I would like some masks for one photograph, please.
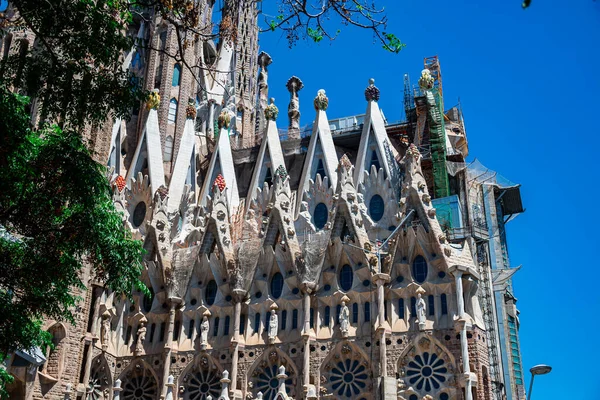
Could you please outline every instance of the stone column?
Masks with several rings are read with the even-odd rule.
[[[463,272],[459,270],[454,271],[455,278],[457,302],[457,305],[459,317],[456,323],[455,328],[460,331],[461,352],[463,361],[463,370],[465,381],[465,400],[472,400],[472,383],[469,363],[469,359],[466,322],[465,316],[462,278]]]
[[[379,334],[380,344],[380,377],[387,377],[387,355],[385,342],[386,338],[386,329],[388,325],[385,319],[385,307],[384,298],[385,294],[384,289],[384,284],[390,281],[390,275],[379,273],[374,275],[373,279],[377,287],[378,320],[377,330]]]
[[[303,367],[303,385],[306,391],[308,387],[310,380],[310,296],[309,289],[305,289],[304,294],[304,303],[303,307],[304,311],[304,326],[302,334],[304,342]]]
[[[234,290],[234,322],[233,337],[231,341],[233,354],[232,355],[232,359],[231,392],[233,397],[235,397],[234,393],[237,388],[237,378],[240,343],[240,333],[239,335],[240,327],[241,302],[245,296],[245,292]]]
[[[85,356],[86,362],[83,383],[87,386],[89,382],[91,371],[92,359],[94,343],[98,340],[97,329],[97,325],[98,313],[100,306],[100,296],[98,296],[94,305],[92,324],[90,332],[86,333],[85,340],[86,344],[89,344],[87,353]],[[94,286],[92,291],[89,292],[92,298],[90,301],[94,299],[94,291],[99,291],[103,290],[99,287]]]
[[[171,306],[169,313],[169,323],[167,333],[167,338],[166,343],[164,349],[164,358],[163,375],[162,379],[163,385],[161,392],[161,399],[166,399],[167,392],[168,388],[168,380],[170,373],[171,358],[173,341],[173,336],[175,316],[176,306],[182,303],[182,300],[178,298],[170,298]]]
[[[173,392],[174,390],[173,389],[175,386],[174,379],[173,375],[169,375],[167,381],[166,388],[167,386],[167,391],[166,395],[165,400],[173,400],[174,396]]]
[[[288,115],[289,119],[288,136],[289,139],[298,139],[300,136],[300,111],[298,93],[303,87],[302,81],[296,76],[292,76],[288,81],[286,85],[287,88],[290,93],[290,102],[288,106]]]
[[[121,380],[119,379],[117,379],[114,384],[113,391],[113,400],[120,400],[120,394],[123,389],[121,387]]]

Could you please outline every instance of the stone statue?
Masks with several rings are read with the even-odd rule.
[[[146,322],[147,322],[145,318],[144,317],[141,321],[140,319],[140,324],[138,330],[138,334],[135,351],[136,355],[142,353],[143,351],[143,346],[146,336]]]
[[[349,309],[346,304],[347,303],[343,300],[342,299],[340,313],[339,317],[340,329],[341,332],[343,337],[347,337],[348,336],[349,326]]]
[[[273,309],[272,308],[269,322],[268,333],[269,340],[272,344],[274,342],[277,335],[278,327],[278,318],[275,310]]]
[[[288,106],[289,128],[289,132],[294,131],[294,133],[299,133],[300,124],[299,126],[300,114],[298,92],[303,88],[303,84],[301,80],[295,76],[292,76],[288,81],[286,85],[287,88],[290,93],[290,102]]]
[[[101,330],[101,338],[100,336],[102,348],[105,351],[108,346],[109,334],[111,329],[110,322],[110,313],[106,309],[102,315]]]
[[[202,319],[201,326],[200,325],[201,336],[200,334],[201,340],[201,345],[206,346],[207,342],[208,334],[210,327],[209,320],[208,322],[208,318],[205,314]]]
[[[425,301],[422,297],[422,295],[419,291],[416,305],[417,317],[420,329],[424,329],[425,325],[426,317],[426,305]]]

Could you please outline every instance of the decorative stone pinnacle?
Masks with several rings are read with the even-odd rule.
[[[326,95],[326,93],[324,89],[320,89],[317,94],[317,95],[314,100],[314,106],[316,111],[320,110],[325,111],[327,110],[329,101]]]
[[[298,77],[294,76],[293,76],[287,81],[286,86],[289,92],[299,92],[304,86],[302,81]]]
[[[124,178],[120,175],[115,179],[114,184],[117,188],[119,192],[122,192],[126,185],[126,182]]]
[[[413,144],[412,144],[408,147],[407,152],[407,154],[411,156],[416,160],[420,157],[420,153],[417,147]]]
[[[373,78],[369,79],[369,85],[365,90],[365,99],[368,101],[378,101],[380,97],[380,92],[378,88],[374,85],[375,80]]]
[[[348,171],[351,169],[352,165],[352,164],[346,153],[344,153],[342,157],[340,159],[339,163],[344,169]]]
[[[264,113],[266,119],[269,120],[275,121],[277,119],[279,111],[277,107],[276,107],[274,103],[275,99],[271,97],[270,102],[270,104],[265,108]]]
[[[154,109],[155,110],[159,108],[161,98],[158,89],[154,89],[149,95],[148,100],[146,105],[148,110]]]
[[[279,165],[276,170],[275,173],[276,176],[279,177],[281,181],[284,181],[288,176],[288,174],[283,165]]]
[[[226,109],[222,110],[218,118],[218,128],[220,129],[225,128],[229,128],[229,125],[231,121],[231,117]]]

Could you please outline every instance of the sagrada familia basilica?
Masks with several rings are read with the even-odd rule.
[[[461,109],[444,109],[440,63],[437,57],[426,58],[417,88],[405,82],[406,121],[388,124],[378,104],[380,93],[373,80],[365,81],[364,114],[331,120],[327,114],[329,101],[325,89],[305,96],[314,104],[314,122],[300,125],[301,79],[293,75],[286,83],[290,96],[286,116],[268,96],[270,55],[258,50],[257,9],[249,2],[241,2],[234,40],[196,42],[184,57],[203,66],[198,76],[166,54],[177,42],[173,29],[157,15],[150,23],[140,23],[133,34],[150,41],[157,51],[133,50],[124,57],[125,66],[143,78],[152,94],[129,121],[114,119],[106,128],[89,133],[89,143],[99,161],[109,166],[115,205],[123,214],[123,223],[145,247],[143,276],[151,295],[135,290],[131,300],[108,291],[86,271],[75,325],[59,321],[46,321],[55,345],[43,358],[17,351],[6,366],[16,379],[9,388],[12,399],[167,400],[333,399],[386,400],[515,400],[524,398],[518,331],[519,319],[511,282],[515,270],[509,260],[504,224],[523,211],[519,187],[476,161],[465,163],[469,150]],[[211,20],[214,2],[205,0],[202,18]],[[12,45],[26,39],[28,32],[11,35]]]

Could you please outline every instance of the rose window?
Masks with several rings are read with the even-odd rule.
[[[255,393],[262,392],[263,396],[263,400],[273,400],[276,396],[279,383],[277,376],[278,374],[278,367],[275,365],[268,365],[260,372],[259,372],[255,379]],[[293,381],[291,377],[291,371],[286,371],[289,377],[285,380],[286,388],[286,392],[290,395],[290,390],[293,384]]]
[[[412,361],[410,361],[406,367],[406,376],[409,383],[415,386],[417,390],[429,392],[440,388],[447,378],[448,369],[444,360],[436,355],[435,353],[424,352],[421,354],[415,355]]]
[[[347,359],[337,362],[331,370],[330,375],[331,388],[335,397],[354,398],[362,392],[366,390],[367,386],[368,374],[367,369],[360,361],[353,359]]]
[[[123,387],[123,400],[155,400],[158,394],[156,382],[150,373],[144,369],[142,373],[135,375],[128,379],[126,381]]]
[[[220,393],[220,380],[215,370],[210,370],[202,369],[194,373],[188,375],[188,381],[184,399],[189,400],[206,400],[209,395],[214,399],[218,398]]]

